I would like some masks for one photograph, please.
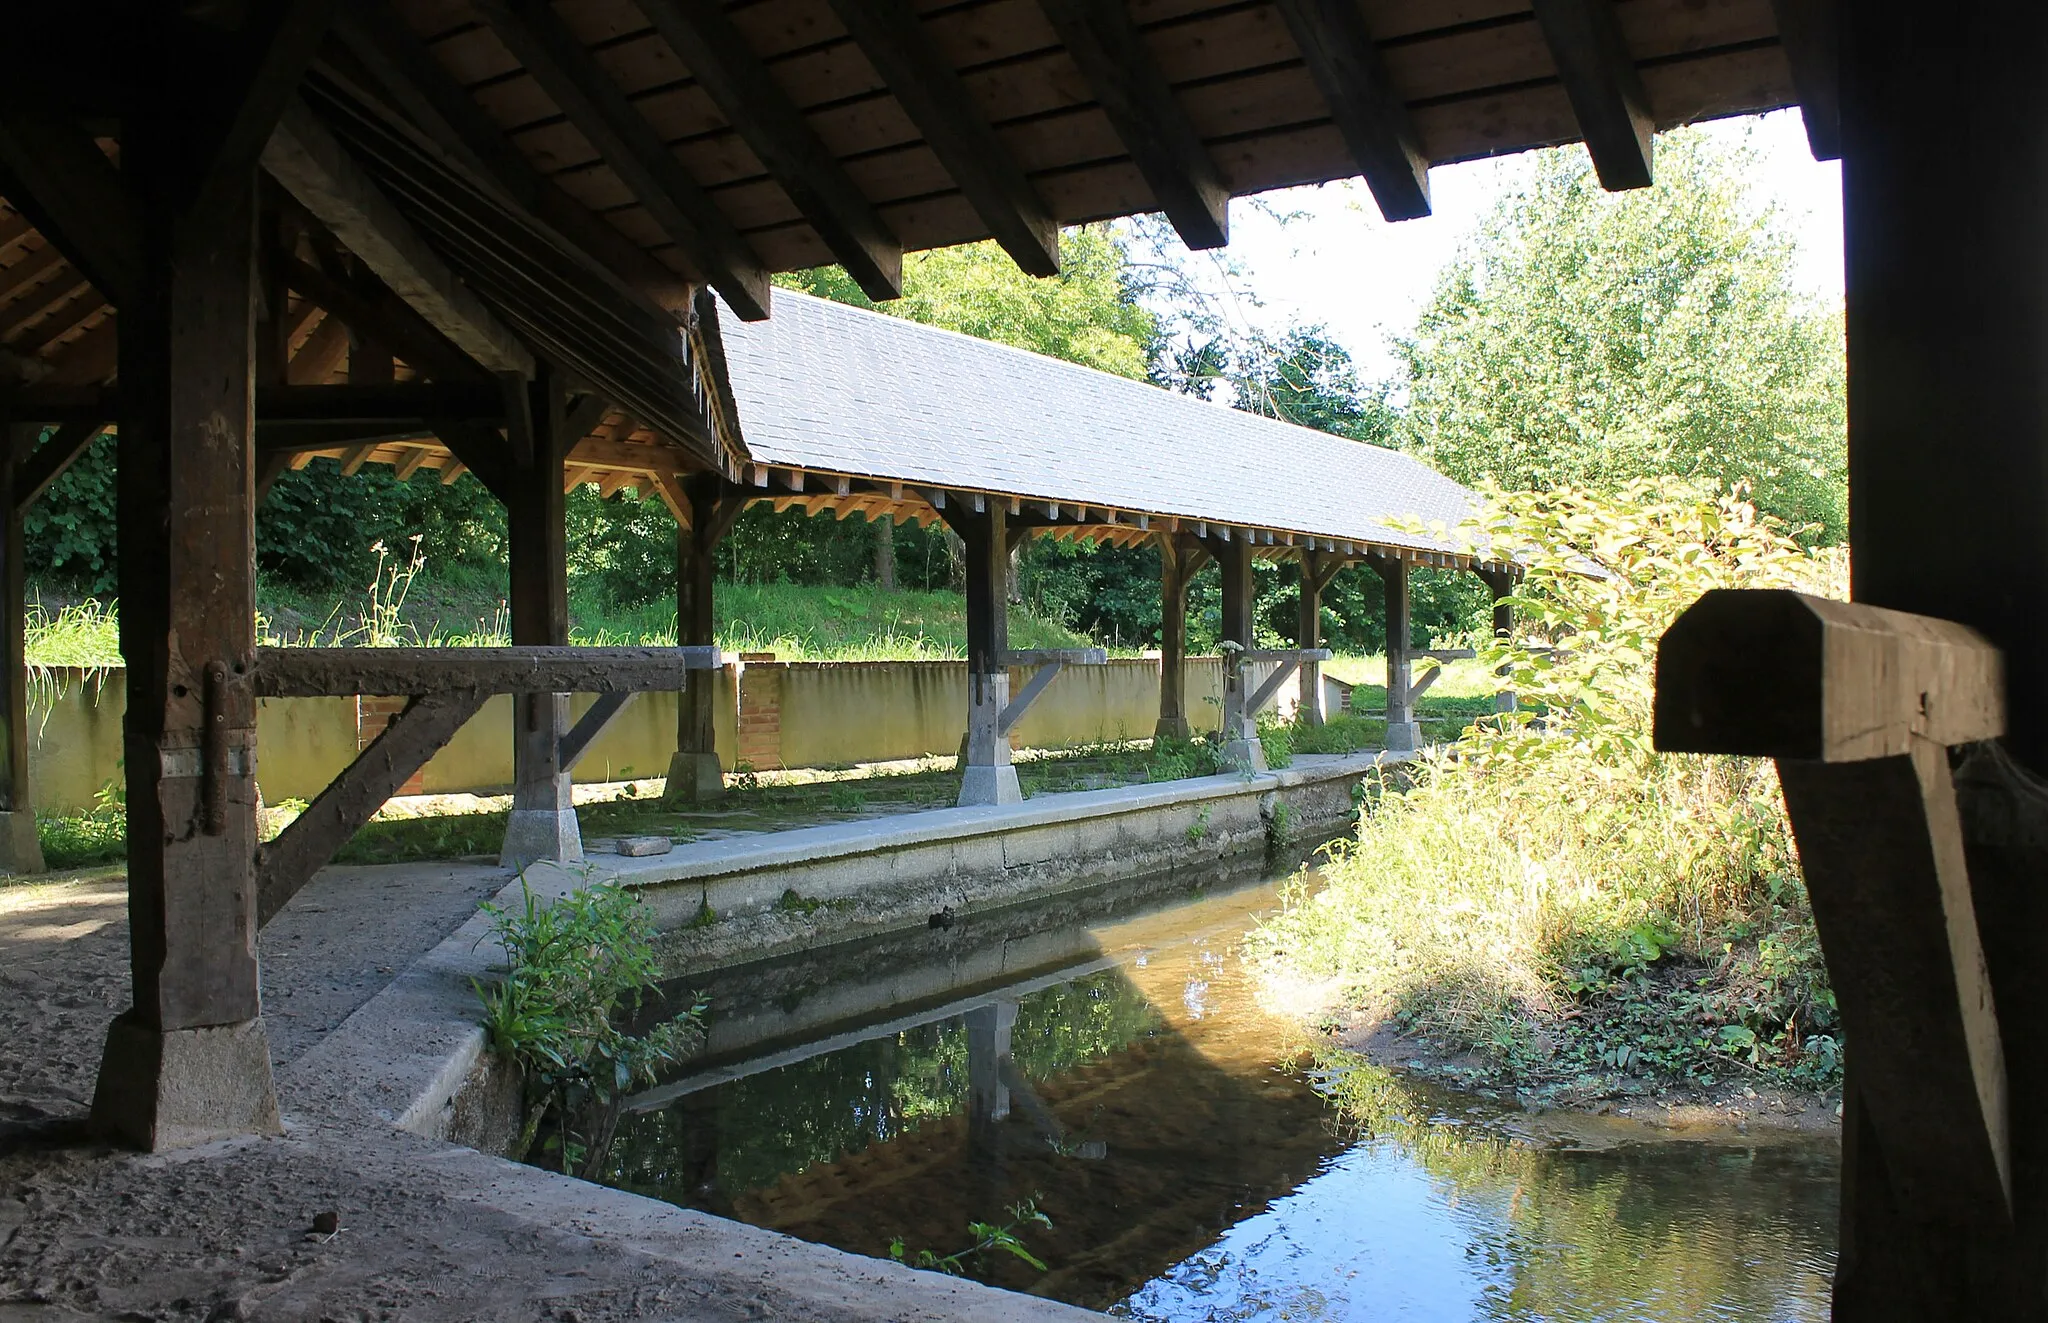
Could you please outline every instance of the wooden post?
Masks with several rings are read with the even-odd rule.
[[[1187,716],[1185,692],[1186,609],[1191,557],[1186,546],[1171,533],[1158,536],[1162,570],[1161,666],[1158,719],[1154,739],[1186,741],[1192,738],[1192,728]]]
[[[1223,755],[1228,762],[1251,771],[1265,771],[1267,766],[1250,703],[1249,677],[1245,670],[1243,654],[1255,645],[1253,614],[1255,591],[1250,542],[1242,535],[1227,541],[1213,540],[1208,546],[1219,566],[1222,583],[1221,646],[1224,652]]]
[[[969,716],[959,805],[992,805],[1018,803],[1023,799],[1000,718],[1009,701],[1007,614],[1008,545],[1006,535],[1007,518],[1003,502],[989,500],[983,512],[947,509],[947,520],[963,540],[965,549]]]
[[[18,471],[40,435],[36,424],[10,424],[0,417],[0,518],[6,519],[0,537],[0,613],[0,669],[5,669],[4,723],[0,723],[0,873],[32,873],[44,871],[45,866],[36,829],[29,780],[29,748],[25,648],[25,588],[23,511],[16,485]]]
[[[1493,600],[1492,617],[1492,630],[1496,640],[1505,644],[1513,638],[1513,607],[1506,600],[1515,590],[1516,582],[1514,574],[1506,570],[1483,570],[1476,572],[1489,589]],[[1499,713],[1516,712],[1518,705],[1517,695],[1512,688],[1504,687],[1495,694],[1495,711]]]
[[[2039,387],[2048,351],[2048,103],[2048,8],[2036,5],[1968,5],[1960,16],[1903,0],[1865,0],[1839,7],[1842,114],[1852,589],[1855,600],[1966,624],[1983,633],[2008,658],[2006,749],[2038,823],[2041,778],[2048,772],[2048,439],[2048,395]],[[2048,1070],[2041,1025],[2048,1024],[2048,983],[2036,947],[2048,913],[2038,881],[2048,862],[2041,836],[2018,831],[2021,847],[1981,856],[1972,841],[1970,882],[1998,1007],[2009,1077],[2015,1228],[2001,1250],[2029,1280],[2023,1299],[1928,1295],[1922,1317],[2038,1317],[2045,1306],[2038,1265],[2048,1259]],[[1916,1264],[1987,1242],[1983,1233],[1871,1225],[1872,1210],[1914,1206],[1860,1195],[1844,1203],[1843,1258],[1836,1280],[1837,1318],[1877,1317],[1886,1311],[1886,1260],[1901,1243],[1920,1249]],[[1846,1181],[1861,1192],[1888,1180],[1882,1156],[1860,1147]],[[1968,518],[1929,540],[1926,518],[1932,510],[1968,510]],[[1849,1070],[1852,1094],[1860,1072],[1852,1040]],[[1961,189],[1929,187],[1936,180],[1968,181]],[[1961,812],[1970,821],[1974,807],[1965,788]]]
[[[1420,747],[1420,733],[1412,702],[1412,629],[1407,562],[1396,557],[1373,555],[1366,561],[1382,580],[1385,591],[1386,653],[1386,750],[1409,753]]]
[[[568,638],[563,470],[566,444],[563,422],[567,399],[549,371],[542,369],[529,389],[532,442],[530,462],[511,464],[506,501],[510,548],[510,630],[514,645],[566,645]],[[508,867],[521,868],[535,861],[581,862],[583,855],[569,772],[560,762],[560,741],[568,726],[569,694],[528,694],[514,695],[514,799],[500,860]]]
[[[132,1143],[155,1150],[280,1129],[259,1002],[256,938],[256,708],[248,678],[254,659],[253,392],[256,196],[254,158],[210,161],[220,142],[209,130],[192,87],[213,85],[218,71],[147,32],[135,34],[138,77],[155,87],[129,89],[140,112],[124,122],[121,172],[138,225],[140,288],[120,308],[119,579],[128,700],[124,724],[133,1004],[110,1028],[93,1105],[94,1125]],[[168,9],[147,26],[179,30]]]
[[[1297,632],[1297,648],[1314,649],[1320,647],[1320,596],[1327,581],[1324,575],[1326,567],[1324,553],[1306,549],[1301,556]],[[1299,664],[1297,675],[1299,701],[1295,720],[1306,724],[1320,726],[1325,720],[1323,688],[1319,660],[1305,659]]]
[[[677,529],[676,593],[679,646],[715,644],[715,549],[723,534],[720,479],[715,473],[692,476],[682,484],[690,522]],[[715,673],[709,671],[692,675],[679,697],[678,748],[671,761],[662,801],[671,805],[708,802],[722,797],[725,787],[716,745],[717,686]]]

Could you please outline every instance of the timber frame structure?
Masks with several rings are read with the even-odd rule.
[[[560,514],[567,465],[657,488],[752,477],[699,298],[708,286],[744,321],[770,314],[769,274],[838,260],[873,297],[897,292],[904,251],[992,237],[1028,271],[1054,268],[1058,225],[1159,209],[1193,247],[1225,243],[1231,196],[1361,174],[1389,219],[1426,212],[1430,165],[1582,139],[1608,188],[1649,183],[1658,128],[1799,103],[1816,155],[1844,160],[1853,594],[1864,616],[1772,604],[1707,611],[1666,655],[1677,668],[1658,731],[1673,746],[1778,756],[1850,1033],[1839,1317],[1848,1320],[2048,1317],[2048,988],[2037,953],[2048,830],[2048,390],[2048,5],[2022,0],[1030,0],[255,0],[242,4],[26,3],[9,9],[0,70],[0,390],[9,694],[20,695],[21,506],[104,424],[118,424],[134,1005],[111,1028],[94,1110],[110,1131],[152,1148],[277,1129],[258,992],[252,509],[267,474],[312,449],[420,466],[429,433],[507,502],[513,538],[514,671],[564,643]],[[520,762],[541,833],[561,801],[561,701],[542,691],[530,703]],[[1,842],[20,841],[26,810],[19,702],[10,704]],[[1806,650],[1798,690],[1757,688],[1756,640]],[[1241,598],[1248,542],[1213,547]],[[1763,703],[1771,739],[1727,714]]]

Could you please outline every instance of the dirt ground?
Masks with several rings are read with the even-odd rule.
[[[1086,1315],[835,1252],[554,1176],[375,1125],[313,1124],[294,1105],[288,1065],[471,914],[478,899],[504,883],[487,870],[450,868],[441,876],[337,869],[308,888],[263,934],[265,998],[288,1133],[154,1156],[117,1151],[87,1137],[84,1124],[107,1022],[129,1001],[124,883],[104,873],[52,883],[0,885],[0,1321],[270,1319],[325,1323],[404,1319],[579,1323],[632,1319],[1053,1319]],[[335,1215],[337,1231],[314,1231],[321,1214]]]

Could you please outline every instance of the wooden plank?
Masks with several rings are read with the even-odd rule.
[[[1279,0],[1278,6],[1364,177],[1387,221],[1414,219],[1430,213],[1428,170],[1417,133],[1355,0]]]
[[[560,766],[565,772],[572,771],[600,735],[621,716],[634,699],[638,697],[638,692],[601,694],[561,739],[558,757]]]
[[[1868,606],[1779,591],[1720,589],[1705,594],[1670,627],[1659,647],[1654,735],[1659,749],[1835,762],[1901,755],[1925,741],[1954,746],[1999,736],[2006,728],[2003,661],[1997,648],[1965,626]]]
[[[1040,5],[1163,210],[1189,248],[1208,249],[1227,245],[1229,189],[1134,25],[1124,3],[1101,3],[1097,0],[1040,0]]]
[[[263,153],[263,167],[428,323],[487,370],[533,375],[533,355],[448,268],[304,104],[295,99],[286,110]]]
[[[587,647],[522,645],[491,648],[443,647],[410,648],[259,648],[252,674],[253,693],[261,697],[291,697],[424,694],[476,689],[488,694],[530,692],[600,693],[680,690],[688,671],[714,669],[721,663],[717,647]]]
[[[1838,160],[1842,152],[1838,0],[1771,0],[1781,39],[1798,93],[1811,150],[1816,160]]]
[[[239,205],[240,177],[256,166],[313,58],[327,34],[341,0],[280,0],[271,4],[251,7],[239,16],[240,27],[218,53],[228,83],[238,89],[222,132],[207,144],[208,156],[189,218],[203,230]],[[225,200],[232,209],[218,210]]]
[[[0,175],[7,176],[9,197],[23,214],[34,221],[49,246],[63,255],[117,305],[136,288],[142,260],[134,215],[116,168],[76,122],[58,114],[12,109],[0,115]]]
[[[841,265],[870,298],[887,301],[902,293],[902,246],[831,151],[819,139],[717,0],[636,0],[642,10],[795,205],[830,248]]]
[[[1059,231],[1047,206],[974,101],[951,61],[939,50],[908,0],[831,0],[835,12],[997,242],[1029,274],[1048,278],[1059,271]]]
[[[275,838],[257,851],[258,896],[257,923],[266,924],[401,787],[481,709],[490,692],[473,688],[447,690],[413,697],[401,713]]]
[[[655,219],[670,241],[683,250],[744,320],[760,320],[768,315],[769,297],[766,273],[739,233],[561,21],[550,6],[528,0],[476,0],[479,13]]]
[[[1654,118],[1643,84],[1617,18],[1613,0],[1534,0],[1535,11],[1603,187],[1613,190],[1647,187],[1652,181]]]

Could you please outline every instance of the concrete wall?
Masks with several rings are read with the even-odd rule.
[[[967,686],[963,662],[751,663],[718,672],[718,752],[728,769],[742,756],[758,770],[832,766],[956,753],[966,724]],[[46,811],[75,812],[90,808],[102,786],[121,777],[125,671],[52,668],[38,673],[32,692],[30,768],[35,803]],[[258,783],[270,803],[315,797],[382,727],[377,706],[350,698],[261,700],[258,715]],[[1015,747],[1037,748],[1150,737],[1158,714],[1159,666],[1157,659],[1124,659],[1097,666],[1070,666],[1046,689],[1017,729]],[[511,780],[512,699],[501,695],[492,699],[423,770],[411,790],[427,793],[499,793]],[[677,697],[671,693],[640,696],[594,745],[576,770],[579,782],[662,777],[676,746]],[[1219,726],[1223,668],[1216,657],[1188,661],[1188,717],[1198,731]],[[579,694],[571,706],[578,717],[594,699]],[[1022,686],[1026,673],[1015,672],[1012,687]]]

